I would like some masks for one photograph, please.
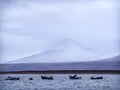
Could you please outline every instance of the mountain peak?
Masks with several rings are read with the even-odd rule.
[[[35,62],[35,63],[40,62],[67,62],[82,61],[87,61],[91,60],[96,59],[96,55],[89,49],[82,45],[81,45],[77,42],[71,39],[67,39],[69,38],[63,40],[62,39],[59,43],[53,44],[51,48],[48,48],[41,53],[39,54],[28,57],[22,58],[24,59],[17,60],[17,62],[24,62],[28,63]]]

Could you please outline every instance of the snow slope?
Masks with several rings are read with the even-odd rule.
[[[33,63],[48,62],[67,62],[82,61],[87,61],[96,60],[98,59],[97,55],[94,54],[96,53],[91,52],[93,51],[88,48],[85,48],[87,47],[81,45],[75,41],[70,39],[65,39],[61,41],[60,42],[53,45],[51,45],[53,46],[43,51],[42,53],[35,55],[27,57],[17,60],[10,62],[11,63]]]

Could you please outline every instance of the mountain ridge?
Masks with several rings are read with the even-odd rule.
[[[54,63],[23,63],[7,64],[0,64],[0,71],[44,71],[59,70],[120,70],[120,55],[110,58],[106,59],[104,59],[97,61],[80,62],[70,62]]]
[[[60,62],[65,61],[63,62],[69,61],[67,62],[74,61],[85,61],[97,59],[97,55],[90,50],[91,49],[86,47],[82,45],[81,45],[75,41],[70,39],[65,39],[61,41],[49,48],[45,50],[41,53],[36,55],[33,55],[28,57],[24,57],[24,58],[9,62],[7,63],[20,63],[24,62],[29,63],[27,62],[32,63],[34,63],[37,62],[35,63],[39,62],[37,63],[44,62]]]

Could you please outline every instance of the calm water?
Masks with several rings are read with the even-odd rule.
[[[97,75],[89,74],[77,74],[77,75],[82,77],[82,79],[78,80],[71,80],[69,79],[69,75],[73,75],[71,74],[46,74],[46,76],[53,76],[54,78],[54,80],[42,80],[40,76],[44,74],[28,74],[30,75],[26,74],[22,75],[20,74],[16,74],[18,75],[0,75],[0,90],[120,90],[120,83],[119,85],[120,80],[120,76],[118,75],[109,75],[95,74]],[[8,76],[19,77],[20,77],[20,80],[16,81],[5,80]],[[102,80],[91,80],[90,77],[92,76],[102,76],[105,78]],[[29,80],[29,78],[30,78],[33,77],[33,80]]]

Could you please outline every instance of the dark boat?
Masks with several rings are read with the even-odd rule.
[[[41,79],[49,80],[53,80],[54,79],[53,76],[41,76]]]
[[[12,77],[8,76],[5,80],[20,80],[20,78],[18,77]]]
[[[89,79],[94,79],[92,80],[99,79],[103,79],[102,75],[101,77],[95,77],[93,76]]]
[[[69,79],[81,79],[81,77],[77,77],[76,73],[74,76],[69,76]]]

